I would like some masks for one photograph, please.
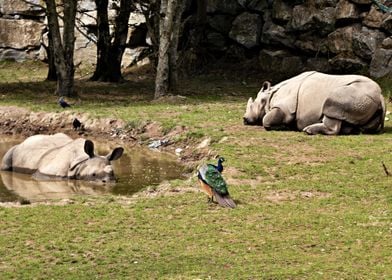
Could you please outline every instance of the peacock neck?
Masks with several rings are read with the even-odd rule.
[[[223,170],[223,166],[221,160],[218,160],[217,168],[216,169],[221,173]]]

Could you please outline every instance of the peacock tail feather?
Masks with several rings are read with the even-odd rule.
[[[213,193],[215,198],[219,205],[224,206],[222,207],[235,208],[236,206],[236,204],[230,196],[229,194],[223,196],[213,190]]]

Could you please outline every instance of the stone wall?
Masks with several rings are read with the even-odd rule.
[[[44,19],[45,21],[45,11],[38,6],[40,1],[38,0],[31,0],[32,4],[28,4],[23,1],[0,0],[0,60],[10,59],[20,61],[27,59],[34,59],[38,57],[42,39],[45,28]]]
[[[34,59],[47,60],[46,47],[48,44],[48,31],[46,26],[45,9],[42,5],[43,1],[39,0],[0,0],[0,60],[10,60],[23,61],[27,59]],[[93,65],[96,61],[96,8],[94,0],[83,0],[78,2],[78,8],[75,47],[75,65],[81,66],[82,64]],[[144,54],[148,48],[146,41],[146,30],[144,17],[139,14],[132,13],[129,22],[129,29],[128,48],[126,50],[123,61],[123,65],[126,66],[137,63],[142,54]],[[115,9],[109,9],[109,21],[113,22],[117,12]],[[115,0],[111,0],[110,7],[113,7]],[[62,24],[60,20],[60,29]]]
[[[208,19],[209,27],[207,38],[210,48],[226,54],[236,53],[257,56],[257,61],[263,70],[269,72],[280,72],[289,76],[305,70],[317,70],[327,72],[351,73],[356,72],[366,72],[375,77],[380,77],[392,74],[392,12],[388,13],[383,12],[370,0],[310,0],[304,1],[282,0],[246,0],[230,1],[208,0]],[[387,5],[392,6],[390,1],[379,1]],[[222,45],[222,39],[227,43]]]
[[[205,44],[210,52],[218,57],[225,57],[237,62],[243,59],[251,59],[266,72],[281,72],[288,77],[305,70],[317,70],[326,72],[345,73],[361,72],[376,77],[392,75],[392,12],[383,12],[370,0],[208,0],[206,40]],[[47,30],[45,24],[44,10],[38,6],[43,0],[29,0],[33,5],[26,4],[24,0],[0,0],[0,60],[7,59],[21,60],[28,59],[45,59],[46,53],[43,46],[47,40]],[[79,4],[78,23],[75,54],[76,64],[85,63],[94,64],[96,53],[96,19],[95,5],[93,0],[81,0]],[[131,14],[128,47],[125,53],[123,65],[127,66],[137,63],[149,49],[145,20],[139,13]],[[195,1],[188,0],[186,15],[192,15]],[[111,20],[116,16],[116,10],[112,9],[109,13]],[[379,0],[387,6],[391,6],[390,1]]]

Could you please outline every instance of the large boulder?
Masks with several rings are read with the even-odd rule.
[[[314,4],[316,8],[335,7],[336,7],[336,6],[339,1],[340,0],[313,0]]]
[[[308,33],[300,34],[294,44],[295,47],[307,53],[319,55],[321,54],[323,55],[327,55],[329,51],[328,46],[328,42],[327,38],[324,37],[320,37],[316,34],[310,32]]]
[[[328,45],[329,49],[332,53],[351,52],[352,52],[352,43],[353,33],[358,32],[359,28],[359,26],[355,25],[353,26],[348,26],[336,29],[336,30],[328,35]]]
[[[96,9],[96,5],[94,0],[81,0],[83,1],[78,1],[78,11],[82,12],[91,11],[95,11]]]
[[[146,23],[146,19],[144,15],[142,13],[136,12],[131,12],[129,19],[128,24],[134,26],[138,26]]]
[[[347,0],[340,0],[338,4],[337,3],[336,14],[336,19],[339,20],[354,20],[359,18],[360,16],[360,10],[358,6],[352,3]]]
[[[208,23],[214,30],[226,35],[229,34],[229,33],[231,29],[233,20],[234,20],[234,16],[230,15],[221,15],[217,14],[219,15],[213,15],[208,17],[207,19]]]
[[[383,42],[380,48],[378,48],[375,52],[372,60],[370,64],[370,76],[378,78],[390,75],[392,78],[392,36],[387,38],[383,41]]]
[[[207,13],[215,13],[230,14],[234,15],[239,13],[243,9],[237,1],[228,1],[214,0],[210,0],[208,1],[207,2]]]
[[[382,29],[389,34],[392,34],[392,13],[388,14],[387,13],[384,17],[384,19],[381,25],[381,29]]]
[[[384,14],[383,12],[378,9],[375,5],[372,5],[372,6],[369,12],[363,21],[364,25],[365,25],[372,28],[380,28],[383,22]]]
[[[335,27],[335,14],[336,12],[334,7],[327,7],[323,9],[315,9],[311,7],[303,5],[298,5],[293,8],[292,17],[290,22],[290,26],[292,30],[301,32],[310,30],[317,31],[321,34],[327,34],[333,31]]]
[[[259,45],[260,35],[262,23],[261,19],[259,15],[245,12],[241,14],[234,20],[232,28],[229,34],[230,38],[234,40],[247,48],[251,48]]]
[[[291,6],[287,3],[282,0],[275,0],[274,2],[273,0],[273,5],[272,18],[277,21],[287,22],[291,20],[293,10]]]
[[[294,7],[291,20],[290,22],[290,26],[293,30],[298,31],[306,31],[311,29],[314,25],[314,15],[311,9],[305,6],[301,5],[298,5]]]
[[[306,58],[305,64],[304,71],[317,71],[321,72],[328,73],[332,71],[331,66],[329,63],[328,59],[323,57],[311,57],[307,59]]]
[[[353,33],[352,44],[353,50],[356,55],[370,61],[376,49],[382,42],[385,38],[384,33],[379,31],[375,29],[369,29],[363,26],[361,31]]]
[[[336,13],[336,8],[334,7],[327,7],[323,9],[318,11],[314,16],[315,26],[316,31],[319,31],[319,34],[323,35],[327,35],[335,29],[335,25],[336,19],[335,17]]]
[[[148,47],[138,47],[136,48],[127,48],[124,53],[123,56],[121,64],[122,67],[124,68],[138,64],[138,62],[143,60],[147,56],[149,49]]]
[[[78,30],[76,30],[75,33],[75,48],[74,59],[75,65],[81,65],[85,64],[90,65],[96,63],[97,48],[96,45],[93,40],[93,34],[90,34],[82,33]]]
[[[360,71],[367,68],[368,64],[359,58],[357,57],[352,53],[348,52],[344,52],[337,55],[328,61],[334,70],[335,71],[343,73],[354,73],[358,71]]]
[[[206,33],[206,39],[208,46],[209,49],[213,51],[225,51],[227,48],[226,39],[222,34],[217,32],[212,31]]]
[[[4,19],[0,18],[0,47],[6,48],[7,47],[17,49],[23,49],[35,47],[38,48],[41,42],[41,36],[45,26],[41,23],[31,20],[12,20]]]
[[[45,14],[45,10],[43,6],[40,5],[42,4],[40,0],[31,0],[27,1],[23,0],[1,0],[0,5],[2,1],[2,10],[1,12],[6,15],[17,15],[38,16],[44,16]]]
[[[286,51],[281,50],[275,51],[266,50],[262,50],[259,56],[259,60],[261,69],[267,73],[280,73],[287,77],[292,76],[299,73],[303,71],[304,65],[301,57],[293,55]]]
[[[282,45],[287,47],[292,48],[295,40],[286,30],[284,27],[276,24],[271,21],[266,21],[263,27],[261,38],[261,43],[271,45]]]
[[[87,12],[79,13],[77,14],[78,24],[82,26],[96,26],[97,24],[97,11],[85,11]]]
[[[266,0],[238,0],[238,3],[243,7],[249,10],[259,12],[264,12],[268,5]]]

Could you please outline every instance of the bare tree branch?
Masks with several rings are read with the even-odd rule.
[[[382,164],[384,171],[386,174],[386,176],[391,176],[391,175],[386,166],[383,161]]]

